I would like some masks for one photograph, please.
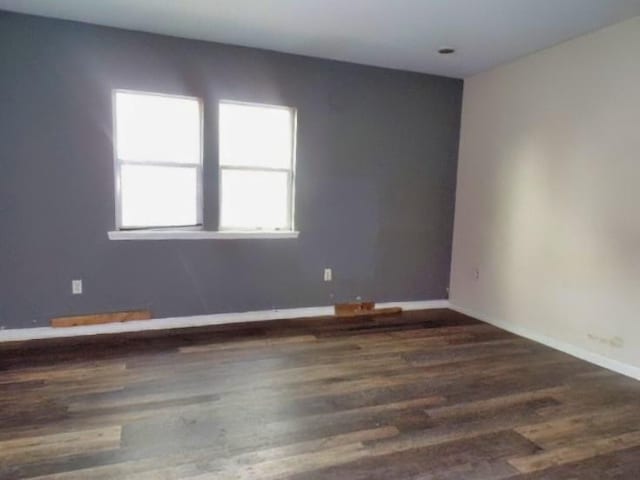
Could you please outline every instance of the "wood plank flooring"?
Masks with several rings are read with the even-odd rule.
[[[333,319],[293,320],[147,334],[0,345],[0,479],[223,479],[295,480],[560,479],[640,479],[640,383],[447,310],[432,310],[376,319]]]

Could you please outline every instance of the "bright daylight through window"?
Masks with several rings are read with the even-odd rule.
[[[202,184],[202,103],[196,98],[117,90],[114,94],[116,197],[116,221],[118,230],[162,229],[202,226],[203,208],[219,208],[219,231],[224,232],[294,232],[294,195],[296,110],[288,107],[222,101],[219,105],[218,135],[219,139],[219,205],[202,205],[202,190],[216,186]]]
[[[227,102],[221,102],[219,108],[220,211],[220,230],[237,230],[290,231],[294,229],[293,221],[296,111],[287,107]]]
[[[202,169],[201,108],[199,100],[195,98],[122,91],[116,91],[114,96],[116,175],[116,222],[119,229],[193,226],[202,224],[201,187]]]

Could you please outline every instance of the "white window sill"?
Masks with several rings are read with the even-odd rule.
[[[298,238],[300,232],[294,231],[219,231],[189,230],[125,230],[121,231],[111,231],[107,233],[110,240],[222,240],[245,239],[293,239]]]

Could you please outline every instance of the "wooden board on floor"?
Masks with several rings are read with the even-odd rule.
[[[358,310],[350,312],[343,312],[337,313],[337,317],[343,318],[356,317],[371,317],[389,315],[393,315],[402,313],[402,308],[398,307],[391,307],[387,308],[379,308],[371,310]]]
[[[335,304],[334,308],[335,314],[339,316],[348,315],[356,313],[360,313],[368,311],[372,311],[375,307],[375,302],[369,301],[365,302],[357,302],[343,303]]]
[[[67,327],[93,325],[99,324],[125,322],[139,320],[151,320],[151,312],[147,310],[137,310],[135,311],[131,311],[117,312],[94,314],[74,316],[58,317],[51,319],[51,326],[56,328],[61,327]]]
[[[351,317],[371,317],[389,315],[393,315],[402,313],[402,308],[398,307],[382,308],[375,308],[375,302],[371,301],[366,301],[364,302],[343,303],[334,305],[335,311],[335,315],[340,318]]]

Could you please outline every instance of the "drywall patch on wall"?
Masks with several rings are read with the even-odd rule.
[[[599,336],[592,333],[587,334],[587,336],[591,341],[597,342],[602,345],[605,345],[612,348],[624,348],[624,339],[618,336],[610,337],[611,338],[603,337]]]

